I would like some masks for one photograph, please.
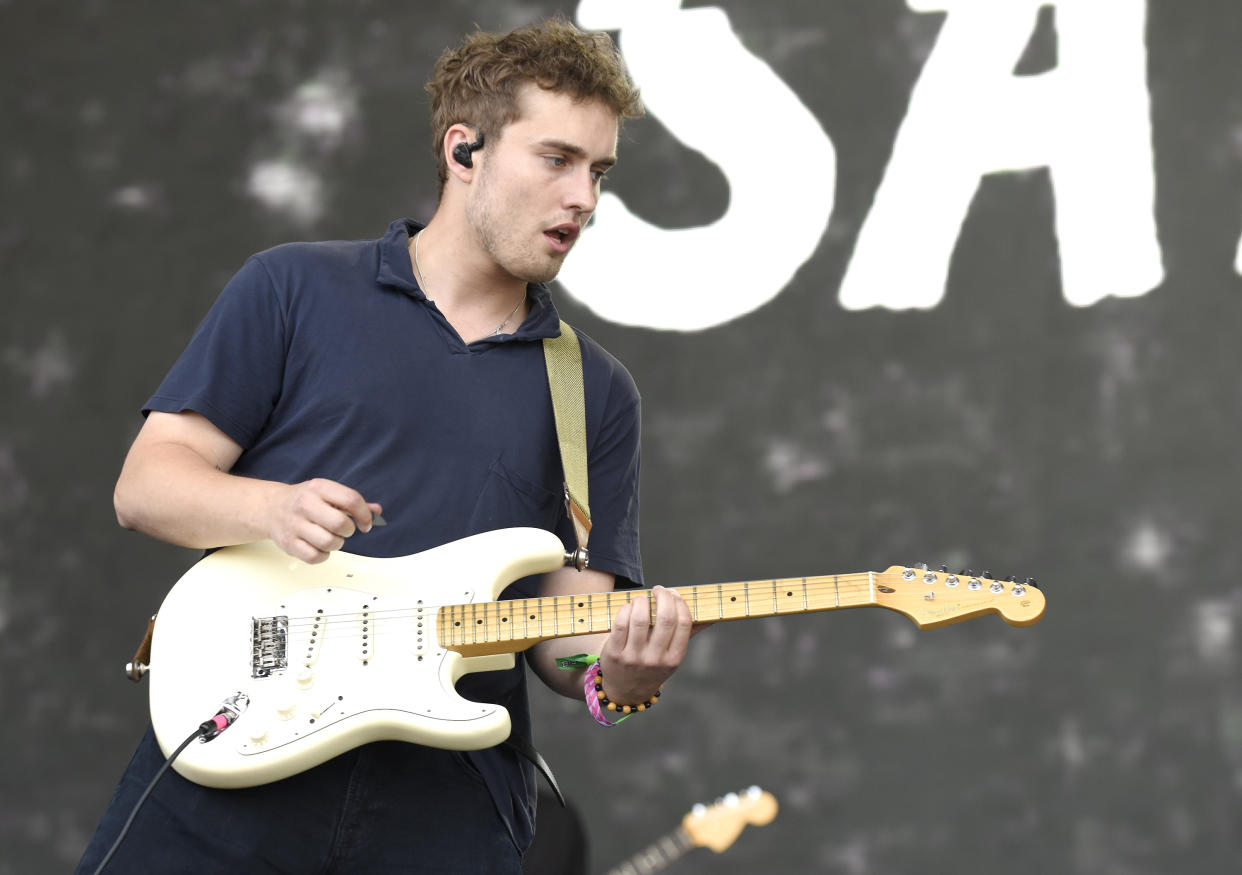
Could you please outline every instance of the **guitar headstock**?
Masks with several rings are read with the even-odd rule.
[[[876,577],[876,603],[907,615],[922,629],[935,628],[959,622],[988,613],[999,613],[1006,623],[1015,626],[1033,625],[1043,616],[1046,599],[1031,577],[1020,583],[1012,577],[1002,581],[991,578],[988,571],[978,575],[970,571],[952,573],[942,566],[939,571],[929,570],[925,564],[914,566],[892,566]]]
[[[747,825],[761,826],[771,822],[776,815],[778,808],[777,802],[771,794],[755,786],[739,793],[729,793],[710,806],[698,804],[683,818],[682,827],[696,847],[707,847],[717,853],[721,853],[733,844]]]

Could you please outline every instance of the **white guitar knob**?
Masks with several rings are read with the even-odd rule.
[[[303,690],[310,689],[314,684],[314,674],[309,668],[305,668],[296,675],[296,684],[298,688]]]
[[[276,708],[276,713],[279,719],[287,721],[293,718],[296,713],[297,708],[294,703],[285,701],[279,704]]]
[[[252,743],[259,744],[266,740],[268,736],[268,732],[265,726],[259,725],[252,728],[249,733],[249,738]]]

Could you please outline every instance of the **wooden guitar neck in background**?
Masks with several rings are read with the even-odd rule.
[[[762,826],[771,822],[777,814],[778,804],[773,795],[757,787],[753,787],[739,793],[730,793],[710,806],[699,804],[686,814],[679,827],[622,863],[608,871],[607,875],[644,875],[664,869],[691,850],[702,847],[721,853],[731,847],[746,826]]]

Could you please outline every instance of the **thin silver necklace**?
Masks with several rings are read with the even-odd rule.
[[[425,296],[428,291],[425,281],[424,274],[418,259],[419,242],[421,237],[422,229],[415,236],[413,254],[414,265],[418,274],[418,279]],[[515,306],[498,326],[484,337],[489,337],[499,335],[526,299],[525,290]],[[432,300],[429,296],[428,300]]]

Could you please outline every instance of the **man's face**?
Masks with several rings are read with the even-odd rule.
[[[614,164],[619,124],[613,111],[599,101],[575,102],[571,97],[527,83],[519,94],[520,116],[493,139],[489,131],[485,149],[475,155],[483,158],[465,211],[483,249],[503,271],[526,282],[547,282],[554,278],[597,205],[602,175]]]

